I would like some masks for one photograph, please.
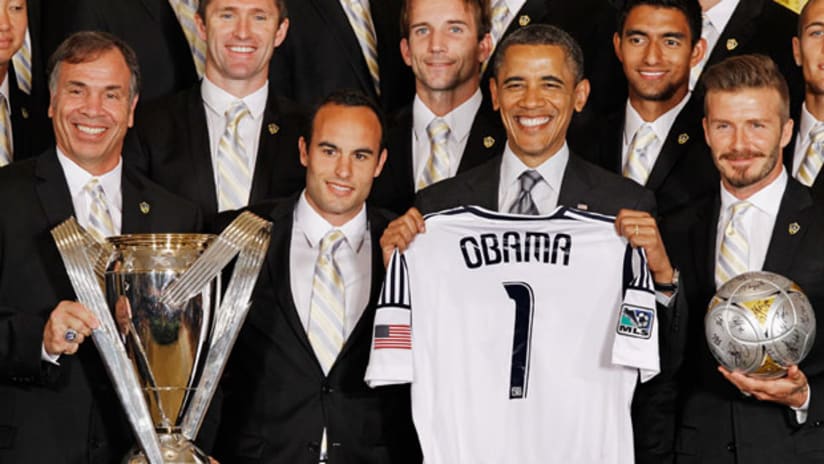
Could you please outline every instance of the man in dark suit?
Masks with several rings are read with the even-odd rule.
[[[818,66],[824,56],[819,37],[824,23],[824,2],[812,0],[805,5],[799,17],[798,36],[793,38],[793,50],[796,62],[802,69],[805,85],[804,102],[794,118],[796,130],[793,139],[784,151],[784,164],[789,174],[803,184],[811,188],[816,202],[824,201],[824,182],[821,175],[821,164],[824,154],[824,79],[824,72]]]
[[[142,102],[185,89],[197,82],[199,77],[191,46],[171,2],[186,2],[186,0],[136,0],[124,1],[96,0],[66,0],[48,2],[44,9],[43,26],[44,50],[48,55],[71,33],[82,30],[97,30],[109,32],[121,38],[136,51],[143,75]]]
[[[197,231],[201,219],[195,206],[174,196],[121,163],[122,142],[138,98],[139,75],[136,55],[121,40],[104,33],[83,32],[70,37],[53,55],[50,115],[58,144],[38,157],[12,164],[0,171],[0,241],[4,250],[0,259],[0,462],[82,462],[109,463],[119,461],[133,442],[125,417],[94,345],[84,341],[98,324],[91,312],[77,301],[49,230],[73,215],[91,232],[103,236],[123,233],[188,232]]]
[[[706,71],[703,79],[707,90],[704,129],[722,180],[719,194],[677,215],[663,230],[675,263],[681,268],[690,308],[705,308],[718,287],[734,276],[749,270],[767,270],[786,276],[802,286],[815,309],[824,304],[824,248],[820,244],[824,228],[824,210],[812,198],[809,191],[788,175],[782,164],[782,150],[792,135],[787,85],[777,66],[768,58],[757,54],[730,58]],[[676,463],[764,463],[783,462],[804,463],[823,462],[824,431],[821,427],[824,414],[820,397],[824,391],[824,354],[820,340],[801,366],[790,366],[785,377],[764,380],[721,368],[709,352],[704,330],[704,312],[697,310],[689,315],[687,355],[680,382],[680,404],[678,433],[674,450]]]
[[[485,0],[406,0],[401,14],[402,28],[401,51],[405,61],[412,69],[416,79],[416,95],[413,103],[400,111],[391,121],[388,136],[389,157],[381,176],[376,181],[370,197],[373,204],[403,213],[412,205],[415,192],[431,184],[472,168],[501,153],[504,147],[505,133],[498,116],[483,99],[479,86],[481,65],[487,59],[491,46],[489,34],[489,11]]]
[[[409,103],[412,97],[412,74],[404,64],[399,52],[399,15],[401,0],[290,0],[286,0],[292,26],[290,33],[270,65],[270,77],[274,89],[281,95],[307,106],[317,105],[329,92],[344,88],[358,89],[382,104],[385,111],[394,111]],[[356,12],[347,12],[344,5],[355,4],[366,13],[365,18]],[[361,36],[354,30],[353,24],[363,24]]]
[[[371,343],[371,329],[383,275],[379,237],[388,219],[382,212],[364,205],[373,180],[380,172],[386,159],[380,109],[359,91],[344,91],[331,94],[314,113],[311,135],[300,139],[300,159],[307,169],[305,190],[266,209],[274,225],[268,254],[247,319],[232,354],[224,379],[225,401],[216,457],[223,462],[241,463],[256,462],[292,464],[339,463],[419,463],[421,458],[411,421],[408,388],[369,389],[363,381]]]
[[[658,214],[663,217],[713,191],[717,187],[718,175],[704,140],[701,125],[703,110],[700,101],[690,99],[689,80],[690,71],[703,57],[705,42],[701,37],[701,11],[698,0],[633,0],[625,3],[619,15],[619,30],[613,38],[615,53],[622,64],[629,86],[629,97],[624,108],[577,131],[570,143],[574,149],[587,159],[611,171],[622,174],[655,192]]]
[[[305,175],[298,156],[297,141],[304,122],[303,115],[288,101],[276,96],[267,77],[268,65],[275,48],[281,44],[289,28],[289,20],[280,13],[284,0],[207,0],[200,4],[197,20],[203,39],[208,43],[204,79],[189,90],[146,104],[137,111],[135,127],[127,141],[136,156],[125,160],[166,188],[198,204],[208,218],[220,211],[237,209],[266,199],[287,196],[303,188]],[[234,13],[229,20],[221,18],[227,10]]]

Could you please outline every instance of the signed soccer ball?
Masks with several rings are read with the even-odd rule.
[[[788,366],[802,361],[812,347],[815,336],[816,327],[814,311],[807,298],[793,281],[777,274],[761,271],[754,271],[739,275],[725,283],[711,300],[705,319],[705,333],[710,350],[720,364],[730,370],[766,378],[783,376]]]

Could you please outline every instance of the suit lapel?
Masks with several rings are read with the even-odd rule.
[[[478,110],[473,121],[457,173],[461,173],[480,165],[489,160],[502,153],[505,145],[506,138],[505,133],[500,123],[495,123],[494,118],[499,115],[486,107],[488,103],[484,102]]]
[[[268,192],[272,191],[272,180],[270,173],[274,172],[274,157],[281,156],[278,140],[278,136],[280,124],[279,111],[276,98],[270,93],[267,99],[262,122],[254,171],[250,192],[249,203],[255,203],[267,199]]]
[[[212,163],[210,144],[211,144],[203,101],[201,94],[201,85],[196,85],[187,92],[187,118],[190,123],[188,126],[189,148],[187,152],[191,155],[190,166],[194,180],[198,186],[197,191],[201,193],[201,198],[196,200],[196,204],[208,205],[205,211],[218,211],[217,196],[214,179],[214,169]]]
[[[743,44],[749,42],[753,35],[759,32],[755,25],[755,20],[763,9],[765,0],[747,0],[739,2],[724,30],[720,32],[719,39],[711,53],[704,70],[713,64],[720,62],[735,53],[735,49],[739,48]]]
[[[464,187],[468,193],[464,199],[460,199],[459,203],[466,204],[474,204],[496,212],[499,208],[499,188],[502,157],[499,156],[483,164],[471,172],[472,175],[463,177]]]
[[[598,164],[605,167],[609,170],[618,174],[622,174],[623,169],[622,162],[622,154],[625,120],[625,112],[615,112],[607,118],[607,123],[604,129],[603,136],[603,146],[601,158]],[[598,140],[595,141],[597,145]]]
[[[550,16],[549,12],[551,0],[527,0],[518,12],[512,18],[504,36],[508,35],[519,28],[526,26],[532,23],[532,21],[545,18]]]
[[[812,200],[808,190],[793,179],[789,179],[785,192],[782,198],[769,246],[763,269],[784,275],[788,275],[795,260],[798,247],[809,229],[807,219],[803,213],[806,208],[812,206]]]
[[[144,233],[148,233],[157,230],[154,226],[154,215],[151,208],[152,198],[148,196],[142,181],[135,172],[128,168],[124,167],[122,173],[121,179],[122,201],[122,222],[121,233],[125,234]]]
[[[55,226],[75,214],[70,193],[68,187],[65,176],[54,149],[50,149],[37,159],[35,169],[35,175],[37,179],[36,190],[50,227]]]
[[[155,21],[156,21],[161,17],[162,13],[159,8],[164,8],[169,7],[171,10],[171,6],[168,4],[168,0],[139,0],[140,2],[146,10],[149,16]]]
[[[412,141],[414,137],[413,130],[413,111],[411,105],[402,110],[397,119],[395,129],[390,134],[390,138],[389,145],[399,149],[387,156],[392,160],[390,164],[392,171],[391,175],[395,182],[403,183],[392,188],[415,194],[415,182],[412,159],[413,153]]]
[[[561,192],[559,192],[558,205],[573,207],[580,207],[581,199],[590,197],[589,192],[592,188],[590,180],[583,173],[577,155],[570,153],[569,159],[562,178]]]
[[[701,117],[690,108],[690,101],[678,115],[672,125],[662,147],[645,186],[650,190],[657,191],[662,185],[676,164],[685,154],[692,143],[700,142],[703,135],[700,123]]]
[[[717,230],[720,211],[720,196],[716,195],[714,199],[710,204],[710,208],[700,212],[689,233],[690,237],[690,241],[693,245],[692,249],[697,251],[691,255],[695,261],[694,265],[696,270],[695,277],[698,283],[700,289],[715,289],[715,257]],[[703,255],[701,251],[706,251]]]

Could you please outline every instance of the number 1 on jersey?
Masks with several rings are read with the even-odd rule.
[[[521,399],[526,397],[528,380],[531,344],[532,322],[534,307],[534,300],[532,288],[526,282],[504,282],[503,285],[508,295],[515,302],[515,317],[512,352],[509,394],[510,399]]]

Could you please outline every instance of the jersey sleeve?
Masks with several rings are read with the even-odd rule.
[[[642,248],[634,249],[628,244],[625,255],[624,296],[620,306],[617,328],[612,353],[612,360],[614,364],[637,368],[642,382],[646,382],[659,373],[660,369],[658,341],[658,321],[654,288],[651,274],[648,268],[646,257]]]
[[[390,261],[379,300],[376,308],[370,357],[365,376],[366,383],[371,387],[386,385],[408,383],[413,381],[412,337],[409,275],[405,256],[396,250]]]

